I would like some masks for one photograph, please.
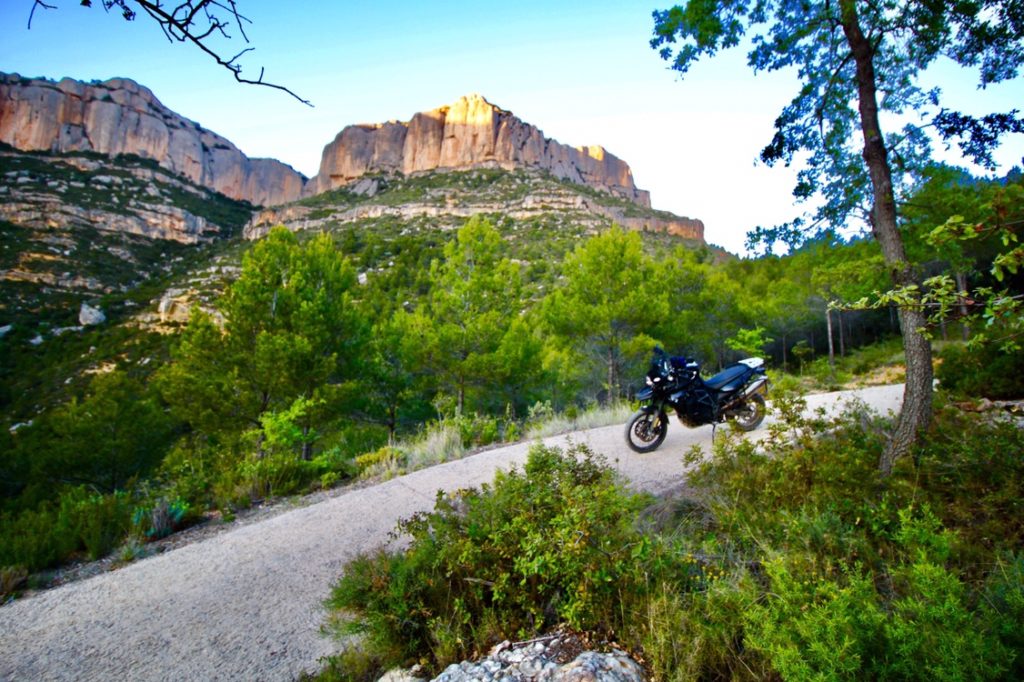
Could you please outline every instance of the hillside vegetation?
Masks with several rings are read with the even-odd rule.
[[[834,419],[801,417],[802,401],[776,397],[781,418],[761,444],[733,438],[719,439],[711,453],[691,452],[690,494],[656,502],[627,492],[601,459],[580,445],[565,452],[536,445],[523,470],[498,475],[491,485],[439,499],[433,511],[411,518],[396,529],[412,538],[408,547],[359,557],[348,564],[330,600],[339,632],[359,638],[325,668],[319,679],[374,679],[391,667],[418,663],[434,674],[503,640],[524,641],[558,626],[588,633],[592,640],[627,648],[657,680],[872,679],[1019,680],[1024,669],[1024,643],[1018,626],[1024,613],[1021,505],[1024,433],[1019,424],[991,420],[941,405],[934,426],[910,460],[901,460],[893,474],[883,479],[876,464],[892,424],[857,407]]]
[[[23,263],[56,236],[75,241],[60,251],[62,265],[122,285],[102,295],[5,279],[3,287],[29,287],[4,312],[16,321],[0,342],[5,380],[0,456],[3,503],[0,554],[8,588],[25,584],[22,578],[75,558],[103,556],[118,547],[126,560],[145,551],[145,542],[219,511],[226,515],[266,498],[326,487],[368,472],[390,472],[455,455],[465,448],[519,438],[530,425],[561,412],[571,421],[592,406],[629,398],[654,344],[699,358],[708,374],[743,355],[767,354],[777,371],[810,377],[822,388],[840,384],[844,367],[815,357],[828,356],[827,304],[867,296],[885,277],[873,244],[822,239],[789,256],[739,261],[662,232],[626,231],[605,215],[542,204],[521,215],[495,198],[537,181],[531,196],[580,189],[540,177],[489,170],[376,180],[375,205],[393,201],[396,211],[358,217],[344,213],[366,199],[340,190],[298,207],[323,213],[296,233],[279,226],[251,244],[232,237],[241,225],[228,221],[220,239],[195,246],[74,228],[5,227],[5,263]],[[891,308],[831,310],[835,357],[895,334]],[[400,211],[415,191],[423,202],[437,195],[493,208],[473,217]],[[73,320],[81,300],[93,301],[108,313],[106,323],[78,329]],[[180,311],[194,305],[189,321],[157,314],[157,302],[172,300]],[[921,240],[919,259],[938,271],[948,260]],[[962,253],[983,271],[993,251],[985,246]],[[434,442],[431,455],[413,454],[408,441]],[[576,206],[598,201],[584,192]],[[960,334],[950,320],[946,335]]]

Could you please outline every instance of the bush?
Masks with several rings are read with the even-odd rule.
[[[941,405],[915,459],[901,460],[890,478],[879,476],[876,463],[890,426],[859,408],[832,420],[802,418],[785,404],[779,411],[789,420],[772,428],[771,439],[761,445],[725,438],[689,478],[699,497],[671,534],[695,555],[718,561],[720,579],[694,588],[672,581],[647,603],[647,618],[629,636],[639,642],[659,679],[1020,679],[1024,641],[1018,630],[1024,604],[1024,563],[1020,559],[1024,431],[1010,424],[992,424]]]
[[[1010,353],[1001,351],[993,342],[974,348],[952,345],[944,349],[940,354],[941,363],[937,369],[936,374],[943,389],[958,394],[995,399],[1016,399],[1024,397],[1024,353],[1016,352]]]
[[[91,560],[102,558],[111,552],[127,534],[131,527],[133,502],[128,494],[120,491],[107,495],[91,494],[81,488],[77,488],[62,496],[60,514],[76,534],[80,547],[84,549]]]
[[[154,540],[164,538],[184,526],[188,520],[191,509],[187,502],[179,499],[169,501],[163,496],[154,501],[152,505],[136,507],[132,515],[132,524],[137,531],[147,539]]]
[[[402,473],[404,458],[396,448],[386,446],[374,451],[355,457],[355,464],[359,472],[360,477],[366,478],[380,476],[390,477]]]
[[[46,503],[33,510],[25,510],[18,514],[5,514],[0,520],[0,566],[20,566],[30,571],[37,571],[54,566],[69,559],[78,551],[84,550],[89,558],[94,560],[105,556],[119,544],[131,527],[132,502],[130,496],[123,492],[106,495],[93,493],[83,488],[71,488],[62,493],[57,503]]]
[[[18,514],[5,514],[0,517],[0,566],[16,567],[20,566],[30,571],[36,571],[53,566],[67,557],[78,548],[78,541],[75,531],[54,505],[44,504],[37,509],[24,511]]]
[[[651,545],[633,526],[640,499],[622,492],[615,483],[613,471],[584,446],[575,446],[564,454],[556,448],[533,447],[523,472],[498,473],[492,486],[439,496],[434,510],[401,522],[399,530],[412,538],[407,550],[356,557],[332,592],[331,607],[356,615],[342,627],[344,632],[364,634],[368,654],[392,665],[428,658],[436,669],[504,639],[525,639],[560,621],[582,630],[611,631],[620,625],[622,599],[645,588],[645,564],[652,554]]]

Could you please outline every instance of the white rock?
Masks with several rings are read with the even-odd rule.
[[[81,325],[86,326],[98,325],[106,321],[105,315],[101,309],[93,307],[88,304],[83,302],[81,305],[79,316],[79,321]]]

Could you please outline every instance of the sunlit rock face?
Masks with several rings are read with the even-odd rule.
[[[272,205],[294,200],[301,197],[306,178],[290,167],[273,159],[250,159],[226,139],[173,112],[160,103],[150,90],[128,79],[117,78],[89,84],[66,78],[58,82],[20,77],[16,74],[0,74],[0,141],[21,150],[57,153],[88,151],[111,156],[130,154],[155,161],[161,166],[194,182],[230,197],[259,205]]]
[[[410,121],[347,126],[324,148],[318,175],[310,181],[292,168],[274,159],[249,159],[228,140],[167,109],[150,90],[126,78],[86,83],[66,78],[58,82],[0,73],[0,141],[23,151],[66,152],[95,152],[110,156],[128,154],[148,159],[196,184],[259,206],[274,206],[346,185],[369,173],[410,173],[492,167],[508,170],[527,168],[550,172],[554,177],[593,188],[649,208],[649,193],[636,188],[629,165],[599,146],[571,147],[545,137],[540,130],[477,95],[464,96],[452,104],[414,115]]]
[[[571,147],[545,137],[539,129],[474,94],[461,98],[451,105],[414,115],[409,122],[392,121],[381,124],[365,124],[345,127],[323,151],[319,174],[307,184],[306,195],[317,194],[347,184],[367,173],[412,173],[435,170],[498,167],[508,170],[527,167],[546,170],[556,177],[604,191],[646,207],[650,206],[649,193],[636,188],[629,165],[599,146]]]

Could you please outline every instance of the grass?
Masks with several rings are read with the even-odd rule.
[[[632,414],[634,409],[630,403],[618,402],[608,406],[594,405],[580,412],[573,410],[551,415],[547,418],[530,425],[527,430],[527,439],[531,440],[565,433],[578,430],[583,430],[618,424],[624,424]]]
[[[402,439],[393,445],[356,457],[356,464],[363,479],[387,479],[413,471],[465,457],[497,443],[504,445],[536,440],[573,431],[625,423],[634,410],[629,403],[620,402],[609,406],[595,405],[581,411],[574,407],[559,413],[554,412],[548,404],[537,404],[524,424],[513,422],[499,426],[497,420],[482,418],[447,418],[431,423],[416,435]],[[483,433],[492,433],[499,437],[493,441],[489,435],[481,437]]]
[[[901,338],[896,337],[849,351],[844,356],[836,355],[834,371],[826,354],[804,363],[802,368],[795,359],[791,359],[791,366],[801,368],[787,373],[777,372],[772,381],[785,388],[805,392],[833,391],[851,389],[874,385],[894,384],[904,381],[905,375],[904,357]]]

